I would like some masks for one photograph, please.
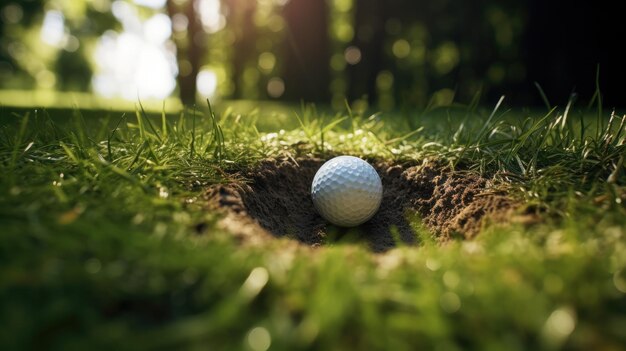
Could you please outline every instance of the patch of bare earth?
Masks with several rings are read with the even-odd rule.
[[[310,188],[312,179],[324,160],[311,158],[293,159],[266,159],[256,167],[238,174],[247,181],[215,186],[208,189],[207,196],[210,206],[227,214],[220,224],[226,229],[244,240],[260,241],[272,237],[288,237],[312,246],[321,245],[340,238],[349,236],[352,241],[366,242],[373,251],[380,252],[392,248],[400,242],[410,245],[418,244],[418,238],[408,219],[417,215],[438,240],[445,241],[454,236],[471,238],[478,233],[485,219],[504,220],[516,206],[515,202],[503,193],[491,189],[489,180],[466,172],[453,172],[448,169],[427,163],[419,164],[402,164],[379,161],[371,162],[381,176],[384,192],[380,209],[372,219],[355,229],[343,229],[328,224],[316,211],[310,197]]]

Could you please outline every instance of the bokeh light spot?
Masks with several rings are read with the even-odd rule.
[[[68,36],[63,49],[69,52],[74,52],[78,50],[80,46],[80,42],[78,38],[72,35]]]
[[[7,23],[12,24],[19,23],[23,17],[23,11],[21,6],[17,4],[9,4],[3,8],[2,13],[2,19]]]
[[[344,57],[346,62],[351,65],[355,65],[359,63],[360,62],[362,57],[361,55],[361,51],[358,47],[354,46],[349,46],[344,52]]]
[[[432,95],[432,106],[448,106],[452,104],[454,99],[455,92],[451,89],[444,88],[437,91]]]
[[[249,331],[247,337],[247,341],[248,345],[252,350],[257,351],[264,351],[268,350],[271,345],[271,336],[267,329],[263,327],[255,327]]]
[[[167,0],[134,0],[134,2],[138,5],[147,7],[155,9],[159,9],[165,6]]]
[[[269,280],[269,274],[268,270],[264,267],[255,267],[250,273],[249,275],[242,285],[241,290],[242,295],[250,299],[258,295],[263,288],[265,287]]]
[[[280,78],[276,77],[269,79],[267,86],[267,91],[269,96],[273,98],[278,98],[284,94],[285,90],[285,86],[284,81]]]
[[[111,3],[110,0],[92,0],[91,3],[92,8],[96,11],[103,13],[110,11],[111,7]]]
[[[620,270],[615,273],[614,274],[613,278],[613,282],[617,290],[621,292],[622,293],[626,294],[626,269],[622,270]]]
[[[189,24],[189,20],[186,15],[185,15],[181,13],[178,13],[172,16],[172,22],[173,30],[177,32],[185,32],[187,29]]]
[[[458,65],[460,58],[460,54],[458,49],[455,43],[447,41],[443,43],[435,50],[433,55],[434,59],[433,64],[436,71],[441,75],[448,73]]]
[[[171,30],[172,24],[169,17],[164,14],[155,14],[144,23],[143,28],[145,38],[151,42],[157,44],[161,44],[168,40],[172,34]]]
[[[174,53],[167,45],[154,43],[146,38],[141,27],[130,27],[133,29],[119,34],[109,30],[99,39],[94,53],[97,69],[92,81],[94,89],[98,94],[109,97],[120,96],[128,100],[134,100],[138,98],[149,99],[162,99],[167,97],[174,91],[176,84],[175,77],[178,72]]]
[[[376,79],[377,88],[384,91],[391,90],[394,80],[393,74],[389,71],[381,71],[378,75]]]
[[[220,0],[199,0],[194,3],[195,10],[199,14],[201,22],[205,31],[209,33],[214,33],[222,29],[226,25],[226,20],[221,11],[221,5]]]
[[[425,264],[428,269],[432,271],[436,271],[441,267],[441,263],[435,259],[433,258],[428,258],[425,263]]]
[[[111,11],[114,16],[119,20],[124,23],[124,20],[134,18],[134,13],[133,8],[127,3],[121,0],[117,0],[112,3],[111,7]]]
[[[215,72],[211,70],[203,70],[198,73],[196,80],[197,91],[201,96],[206,97],[214,97],[217,90],[218,82],[218,78]]]
[[[258,64],[259,68],[265,73],[269,73],[274,69],[276,62],[276,58],[274,54],[270,52],[263,52],[260,56],[259,54]]]
[[[426,58],[426,47],[421,43],[413,43],[411,50],[410,59],[414,62],[418,64],[423,64]]]
[[[353,6],[353,1],[351,0],[334,0],[334,5],[336,10],[340,12],[347,12],[351,10]]]
[[[543,329],[543,336],[548,339],[549,342],[554,343],[559,343],[561,342],[572,333],[576,325],[576,319],[575,312],[570,308],[564,307],[553,311],[545,323]]]
[[[89,258],[85,263],[84,267],[86,272],[92,274],[96,274],[101,271],[102,266],[101,261],[96,258]]]
[[[277,33],[282,31],[285,27],[285,23],[282,17],[281,17],[277,15],[270,17],[268,21],[267,27],[273,32]]]
[[[410,44],[406,40],[402,39],[398,39],[400,40],[395,41],[392,47],[392,51],[394,55],[395,56],[400,59],[407,57],[410,54],[411,50]]]
[[[443,281],[446,286],[450,289],[456,289],[460,282],[460,278],[459,274],[454,271],[448,271],[444,273],[443,277]]]
[[[354,30],[352,26],[348,23],[346,22],[339,22],[335,27],[335,34],[338,40],[342,41],[343,42],[348,42],[353,39],[354,35]]]
[[[54,10],[46,11],[41,29],[40,36],[41,40],[45,43],[55,47],[60,47],[64,45],[65,31],[64,18],[63,14],[59,11]]]

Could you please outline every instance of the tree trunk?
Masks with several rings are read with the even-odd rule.
[[[236,24],[231,28],[235,33],[236,39],[233,48],[232,62],[233,66],[233,73],[232,79],[235,85],[234,98],[243,99],[247,99],[251,96],[246,96],[243,88],[246,83],[243,74],[247,64],[257,59],[257,32],[254,20],[254,15],[256,11],[256,1],[240,0],[227,0],[227,4],[230,14],[229,22]]]
[[[189,0],[182,5],[182,8],[177,7],[173,0],[167,0],[167,7],[168,15],[173,19],[174,15],[181,13],[185,15],[188,20],[187,37],[185,41],[178,40],[174,40],[177,50],[177,57],[179,72],[177,78],[179,90],[179,95],[181,102],[185,105],[192,105],[196,103],[196,78],[199,72],[203,50],[201,45],[198,45],[199,36],[203,35],[203,30],[199,19],[196,15],[194,7],[194,0]],[[181,64],[185,60],[189,62],[191,69],[188,74],[180,74],[186,73]]]
[[[376,79],[379,71],[385,68],[384,62],[384,49],[385,31],[384,24],[387,18],[386,8],[385,3],[377,0],[363,0],[355,3],[355,37],[351,44],[359,48],[361,52],[361,61],[355,65],[347,67],[348,83],[348,97],[349,101],[361,98],[367,96],[370,103],[376,102],[377,96]]]
[[[284,65],[285,99],[297,101],[302,100],[328,102],[330,97],[330,74],[329,69],[330,57],[328,27],[329,23],[326,2],[322,0],[292,0],[283,7],[283,15],[287,23],[283,50]]]

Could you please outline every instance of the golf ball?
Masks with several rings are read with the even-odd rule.
[[[339,226],[346,227],[356,226],[369,220],[376,212],[380,206],[383,193],[381,180],[375,169],[364,160],[351,156],[340,156],[332,159],[323,164],[314,177],[311,188],[311,194],[314,205],[320,215],[330,222]]]

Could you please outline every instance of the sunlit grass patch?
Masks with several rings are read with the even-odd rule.
[[[0,322],[0,343],[8,349],[36,348],[83,349],[95,344],[110,348],[142,349],[212,347],[223,349],[398,349],[576,349],[619,348],[625,343],[626,249],[624,219],[624,117],[614,114],[586,117],[571,109],[556,109],[543,113],[451,109],[404,117],[389,114],[359,115],[349,111],[335,115],[306,106],[291,116],[294,127],[259,128],[265,115],[259,111],[242,114],[230,108],[220,113],[190,108],[179,114],[152,116],[139,106],[134,113],[113,113],[89,120],[78,110],[54,111],[41,110],[0,115]],[[245,246],[218,224],[222,215],[209,209],[204,193],[217,184],[251,181],[243,173],[269,158],[327,158],[340,152],[397,163],[433,161],[458,173],[490,177],[493,186],[519,201],[534,221],[487,226],[472,241],[454,237],[442,246],[416,215],[407,217],[419,240],[419,245],[397,247],[379,255],[349,241],[312,249],[283,238]]]

